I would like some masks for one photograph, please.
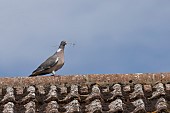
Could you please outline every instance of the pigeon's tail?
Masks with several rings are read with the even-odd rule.
[[[30,74],[32,75],[29,75],[29,77],[33,77],[38,76],[34,74]]]

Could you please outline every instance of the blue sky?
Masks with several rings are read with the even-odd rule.
[[[169,72],[170,70],[170,13],[170,1],[166,0],[162,1],[158,0],[144,0],[140,1],[132,0],[125,1],[119,0],[120,1],[112,0],[65,0],[29,0],[25,1],[21,0],[10,1],[6,0],[1,0],[0,3],[0,60],[0,77],[5,77],[28,76],[45,60],[57,50],[61,40],[66,40],[77,44],[73,47],[68,44],[65,49],[65,64],[63,68],[56,73],[60,75],[85,74],[97,74],[120,73],[144,73]]]

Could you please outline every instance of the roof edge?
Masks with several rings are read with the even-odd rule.
[[[129,84],[134,84],[138,83],[143,84],[155,84],[160,82],[163,83],[168,83],[170,80],[170,73],[136,73],[134,74],[94,74],[80,75],[76,75],[58,76],[60,77],[52,76],[46,76],[28,77],[13,77],[15,78],[10,77],[0,78],[0,87],[13,86],[22,86],[26,87],[32,85],[42,85],[61,84],[91,84],[95,83],[100,84],[108,84],[112,83]]]

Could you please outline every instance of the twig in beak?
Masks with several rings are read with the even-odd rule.
[[[76,44],[75,43],[67,42],[67,44],[69,44],[73,46],[73,48]]]

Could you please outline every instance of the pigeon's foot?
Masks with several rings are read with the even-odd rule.
[[[50,76],[58,77],[61,75],[57,75],[55,74]]]

